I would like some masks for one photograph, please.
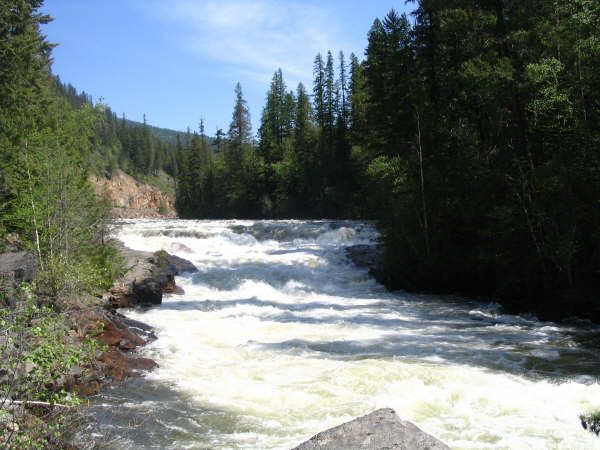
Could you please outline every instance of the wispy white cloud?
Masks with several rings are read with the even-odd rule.
[[[310,81],[314,56],[319,52],[343,50],[353,51],[352,44],[344,41],[343,24],[337,22],[335,12],[328,7],[303,1],[257,0],[224,0],[218,1],[174,0],[167,2],[145,2],[161,19],[173,21],[184,33],[184,39],[178,44],[201,58],[206,58],[222,64],[241,79],[268,82],[276,68],[282,69],[290,87],[299,81]]]

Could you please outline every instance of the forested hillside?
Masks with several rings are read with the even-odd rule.
[[[588,0],[548,2],[443,2],[418,0],[411,18],[392,11],[372,24],[364,59],[316,55],[312,91],[300,84],[293,92],[286,86],[281,70],[275,72],[260,121],[257,146],[251,138],[248,112],[239,86],[229,134],[217,137],[217,153],[210,152],[204,136],[195,136],[183,153],[184,163],[179,179],[177,206],[183,217],[353,217],[379,219],[386,248],[386,284],[398,288],[491,295],[508,300],[518,309],[533,309],[546,316],[562,316],[577,312],[599,319],[600,253],[600,4]]]
[[[124,116],[120,118],[106,105],[100,102],[94,104],[91,97],[83,91],[79,93],[73,85],[62,83],[59,78],[54,77],[54,89],[57,95],[66,99],[73,109],[92,108],[97,116],[89,160],[90,169],[99,175],[111,175],[119,168],[130,174],[141,177],[155,175],[161,170],[174,177],[177,170],[177,157],[174,143],[179,135],[185,134],[169,130],[153,127],[147,124],[145,117],[143,124],[128,120]]]

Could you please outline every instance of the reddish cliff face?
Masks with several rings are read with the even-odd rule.
[[[152,186],[138,181],[129,175],[119,170],[116,174],[109,178],[93,176],[90,178],[98,196],[103,196],[107,197],[113,206],[113,211],[116,217],[123,218],[147,218],[176,217],[176,213],[173,199],[167,194]]]

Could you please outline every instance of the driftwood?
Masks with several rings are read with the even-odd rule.
[[[7,406],[16,405],[30,406],[37,407],[56,408],[71,409],[71,406],[66,405],[57,403],[53,403],[40,401],[30,401],[12,400],[7,402],[10,404]]]

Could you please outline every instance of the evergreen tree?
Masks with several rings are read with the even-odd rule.
[[[321,129],[325,128],[326,115],[325,98],[325,73],[323,60],[320,52],[315,58],[313,69],[314,82],[313,85],[313,96],[315,121]]]
[[[327,60],[324,73],[324,87],[323,91],[324,109],[324,114],[323,131],[326,144],[326,152],[325,156],[326,160],[331,157],[333,142],[336,114],[336,92],[334,66],[333,57],[331,51],[328,51],[327,56]]]
[[[350,57],[350,70],[349,93],[349,126],[352,136],[352,142],[357,144],[363,142],[367,131],[366,126],[366,95],[364,83],[364,71],[357,57],[352,53]]]

